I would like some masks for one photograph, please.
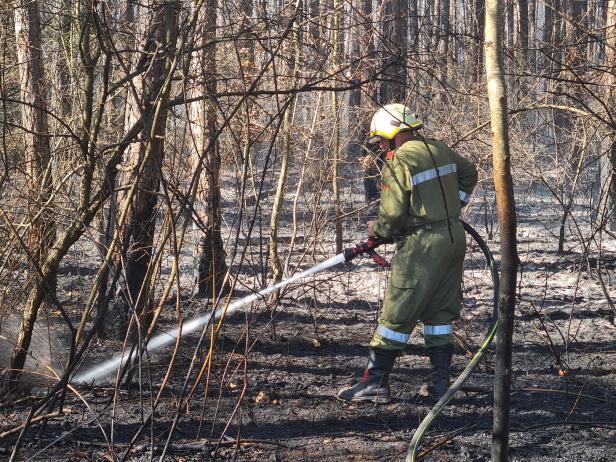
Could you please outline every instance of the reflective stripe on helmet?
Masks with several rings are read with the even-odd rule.
[[[438,178],[437,177],[436,170],[433,168],[416,174],[411,177],[411,181],[413,186],[417,185],[423,182]],[[457,168],[456,164],[448,164],[438,168],[439,176],[443,176],[449,174],[457,172]]]
[[[446,325],[424,325],[424,335],[451,335],[453,331],[452,328],[452,324]]]
[[[381,324],[379,324],[376,330],[376,334],[386,339],[405,344],[410,340],[410,334],[403,333],[397,332],[388,328]]]

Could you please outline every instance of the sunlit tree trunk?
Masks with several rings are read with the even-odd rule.
[[[217,0],[207,0],[199,13],[201,18],[197,23],[201,27],[199,45],[199,51],[193,56],[193,72],[202,83],[196,87],[195,96],[206,96],[202,100],[192,103],[190,108],[191,134],[195,141],[195,149],[191,159],[198,183],[195,206],[198,216],[195,228],[198,236],[195,252],[195,267],[197,294],[202,297],[208,297],[213,300],[228,288],[225,278],[227,270],[224,247],[221,232],[221,205],[220,182],[221,159],[217,135],[217,121],[216,108],[213,99],[216,92],[216,48],[212,43],[216,36]]]
[[[496,340],[496,363],[495,370],[492,457],[493,462],[501,462],[508,460],[508,445],[511,377],[512,373],[512,342],[517,266],[518,259],[516,245],[516,221],[508,131],[506,87],[503,66],[502,34],[503,30],[501,21],[503,4],[502,0],[486,0],[485,54],[486,72],[491,124],[493,163],[493,173],[497,202],[500,232],[501,272],[501,280],[498,298],[498,316],[499,322]]]
[[[16,345],[12,355],[9,385],[16,380],[19,370],[23,368],[42,298],[55,292],[55,272],[46,277],[39,274],[41,264],[45,261],[49,244],[55,237],[55,226],[52,216],[50,204],[46,204],[51,193],[51,178],[49,128],[47,115],[46,86],[43,63],[39,6],[37,0],[17,4],[14,10],[14,20],[21,105],[21,124],[23,128],[23,151],[28,195],[27,200],[27,213],[29,225],[26,242],[30,259],[29,272],[34,282],[35,291],[28,300],[23,311],[23,318],[17,337]]]

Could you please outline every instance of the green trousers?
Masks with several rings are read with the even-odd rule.
[[[453,244],[447,225],[421,228],[397,243],[397,251],[392,260],[391,276],[378,326],[370,343],[371,347],[390,350],[403,349],[408,342],[411,333],[419,321],[423,324],[426,347],[444,346],[453,343],[451,322],[458,318],[461,308],[460,289],[465,251],[465,233],[462,225],[458,220],[452,221],[451,232],[453,236]]]

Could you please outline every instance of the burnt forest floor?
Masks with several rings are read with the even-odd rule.
[[[390,383],[396,400],[385,406],[347,404],[335,400],[337,389],[358,379],[366,362],[367,344],[376,323],[387,276],[365,258],[355,264],[330,269],[282,291],[282,301],[275,309],[260,302],[228,315],[216,340],[211,367],[197,383],[196,376],[208,353],[209,333],[195,353],[199,335],[186,336],[169,371],[170,350],[153,353],[141,369],[141,387],[116,388],[112,379],[93,386],[80,385],[67,395],[65,415],[32,426],[25,434],[20,460],[112,460],[126,456],[126,460],[159,460],[172,426],[174,430],[164,459],[181,461],[218,460],[295,461],[402,460],[414,431],[433,404],[419,393],[430,367],[417,329],[405,354],[398,361]],[[510,445],[512,461],[612,461],[616,455],[616,327],[609,322],[606,303],[598,282],[574,245],[564,256],[554,252],[553,230],[529,220],[520,224],[519,247],[522,264],[515,324]],[[428,431],[422,450],[442,443],[423,460],[443,461],[490,460],[492,411],[493,357],[492,351]],[[480,344],[490,319],[491,283],[480,256],[470,248],[465,275],[463,316],[457,327],[459,344],[453,362],[454,375],[464,368],[472,351]],[[95,268],[68,260],[65,267],[81,267],[80,280],[74,278],[62,285],[60,295],[77,317],[83,300],[69,293],[78,283],[86,286]],[[23,423],[31,401],[26,398],[6,405],[0,411],[0,433]],[[86,362],[91,365],[121,351],[122,341],[96,339]],[[207,301],[182,294],[182,312],[185,317],[209,311]],[[0,459],[8,458],[18,433],[0,439]],[[176,321],[172,303],[161,322],[162,329],[171,329]],[[170,378],[153,413],[151,406],[166,372]],[[314,256],[314,262],[330,257],[331,243]],[[234,293],[234,299],[249,293],[245,288]],[[605,255],[614,257],[616,248],[607,248]],[[391,247],[383,253],[391,259]]]

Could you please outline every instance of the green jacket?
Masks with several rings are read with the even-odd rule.
[[[448,210],[450,220],[456,220],[460,217],[461,207],[467,203],[477,182],[477,171],[474,165],[441,142],[433,140],[426,140],[434,157],[433,161],[423,141],[419,139],[413,139],[405,143],[389,155],[382,173],[382,185],[379,217],[373,228],[375,235],[383,238],[396,240],[411,233],[413,229],[428,224],[445,223]],[[442,188],[437,177],[434,162],[438,167]]]

